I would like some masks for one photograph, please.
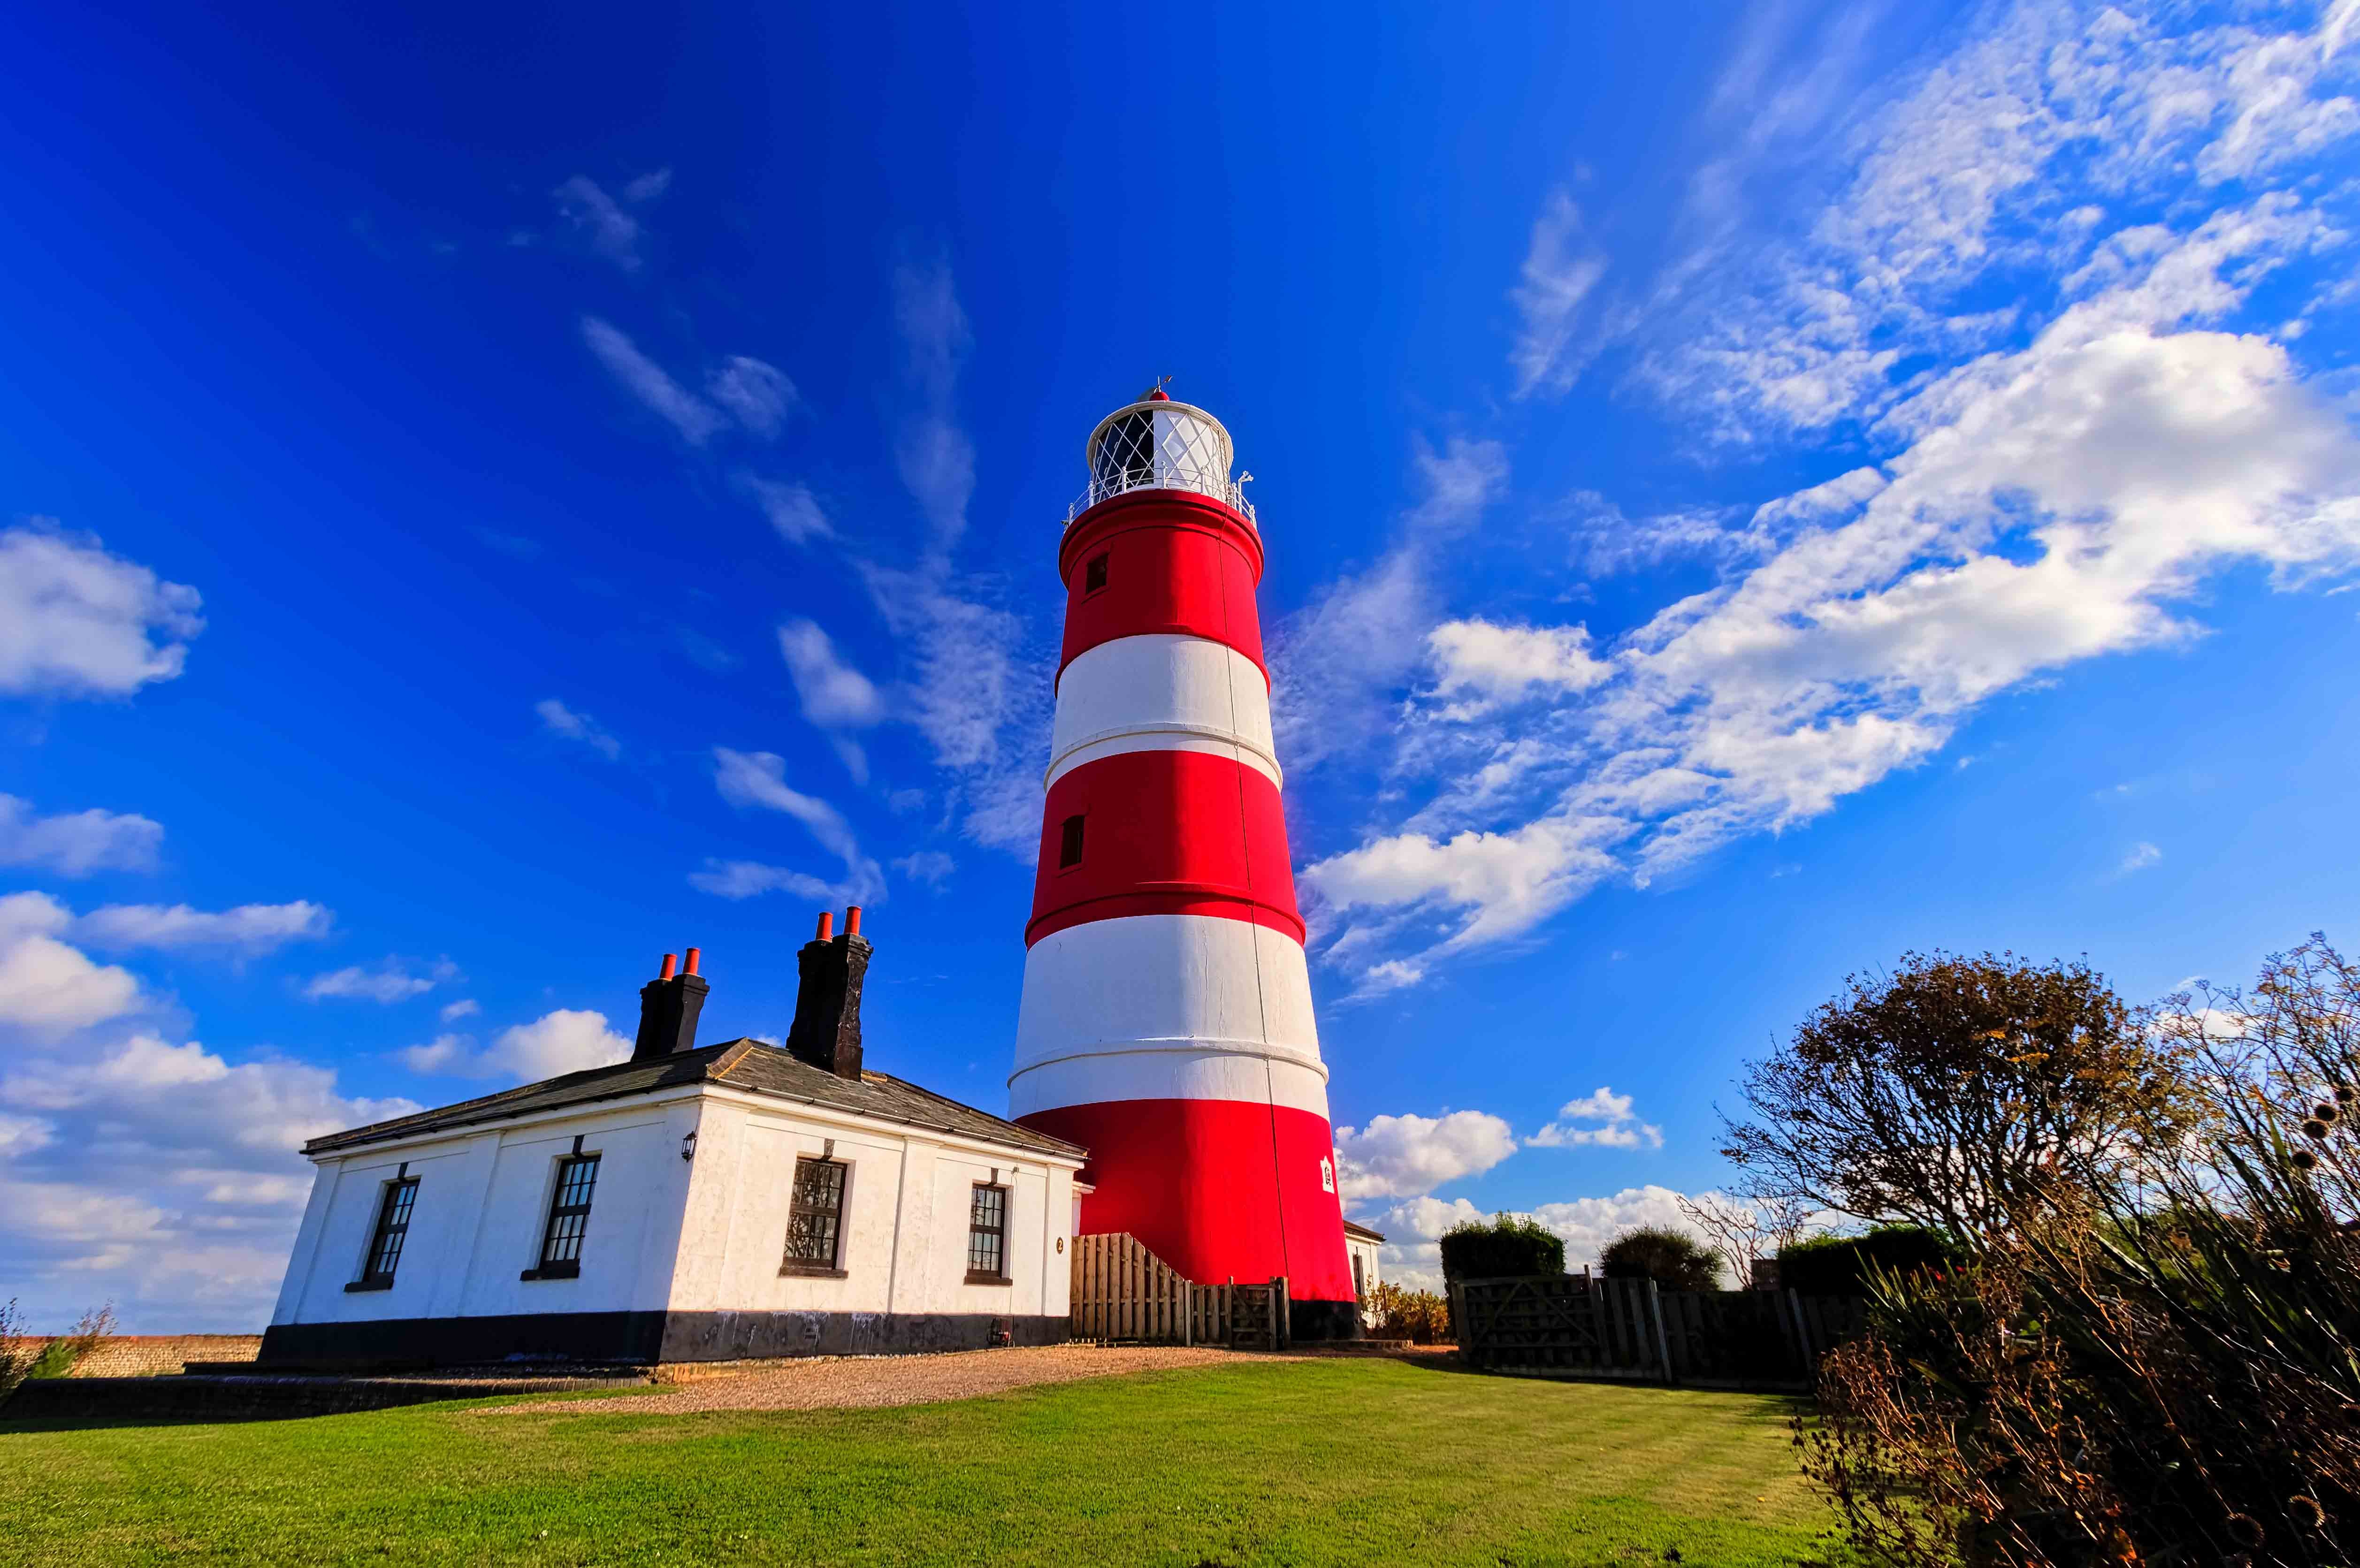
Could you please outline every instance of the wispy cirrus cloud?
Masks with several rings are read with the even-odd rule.
[[[819,844],[843,863],[843,877],[835,882],[782,867],[745,860],[708,860],[703,869],[690,876],[691,885],[725,898],[744,898],[777,889],[808,898],[846,898],[865,904],[883,901],[885,882],[878,863],[862,853],[854,832],[841,811],[823,799],[795,789],[786,783],[784,758],[768,752],[743,753],[726,747],[715,747],[715,787],[729,804],[776,811],[798,821]]]
[[[421,966],[397,957],[390,956],[374,964],[350,966],[315,975],[300,988],[306,1000],[344,999],[371,1001],[389,1006],[423,994],[440,985],[461,977],[458,967],[446,958]]]
[[[730,355],[708,373],[704,396],[691,390],[638,346],[628,334],[598,316],[585,316],[580,323],[584,343],[620,387],[669,425],[690,447],[703,447],[727,430],[737,429],[764,441],[777,436],[796,397],[792,381],[776,367],[751,356]]]
[[[545,733],[579,743],[612,760],[619,759],[622,750],[620,742],[588,714],[570,708],[560,699],[552,696],[536,702],[534,708]]]

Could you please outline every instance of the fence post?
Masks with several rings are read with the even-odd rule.
[[[1467,1329],[1467,1321],[1462,1282],[1453,1280],[1446,1283],[1450,1314],[1450,1327],[1462,1363],[1473,1367],[1481,1365],[1479,1354]]]
[[[1787,1288],[1784,1293],[1797,1336],[1804,1380],[1816,1383],[1816,1367],[1817,1358],[1797,1290]]]
[[[1644,1298],[1666,1385],[1677,1386],[1677,1380],[1671,1359],[1663,1319],[1660,1288],[1652,1276],[1644,1280]]]

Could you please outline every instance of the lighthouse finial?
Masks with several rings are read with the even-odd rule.
[[[1164,388],[1171,377],[1167,376],[1158,376],[1153,381],[1151,386],[1141,397],[1142,401],[1170,401],[1168,395]]]

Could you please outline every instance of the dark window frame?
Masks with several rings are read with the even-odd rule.
[[[581,1258],[603,1153],[583,1149],[584,1136],[575,1136],[573,1150],[558,1159],[539,1253],[540,1262],[519,1274],[522,1280],[577,1279],[581,1272]],[[575,1198],[569,1203],[569,1193],[574,1192],[576,1176],[585,1172]],[[576,1219],[580,1224],[569,1226],[563,1222]],[[570,1251],[570,1256],[552,1257],[561,1251]]]
[[[967,1240],[966,1284],[1010,1285],[1013,1282],[1007,1271],[1011,1187],[996,1181],[971,1184],[970,1215]],[[985,1257],[997,1263],[997,1268],[979,1268],[978,1237],[989,1238],[990,1249]],[[995,1194],[995,1202],[989,1206],[996,1212],[996,1224],[984,1224],[982,1194]]]
[[[1088,596],[1103,591],[1108,585],[1109,575],[1109,551],[1101,550],[1087,560],[1085,565],[1084,595]]]
[[[409,1175],[405,1161],[395,1177],[384,1184],[360,1278],[345,1286],[346,1292],[389,1290],[394,1283],[414,1210],[421,1178]]]
[[[843,1267],[844,1219],[848,1207],[850,1164],[825,1154],[818,1156],[798,1156],[790,1190],[789,1226],[780,1272],[781,1276],[847,1278]],[[829,1258],[824,1262],[814,1258],[801,1258],[794,1255],[797,1222],[807,1217],[826,1219],[829,1226]],[[803,1203],[805,1168],[825,1168],[836,1172],[833,1208]]]
[[[1075,869],[1082,864],[1086,849],[1086,812],[1069,815],[1061,822],[1058,868],[1060,872]]]

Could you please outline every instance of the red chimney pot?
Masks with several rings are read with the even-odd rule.
[[[690,946],[685,951],[685,958],[683,972],[689,975],[698,975],[701,951],[699,947]]]
[[[832,939],[834,925],[834,915],[832,910],[823,910],[818,916],[814,940],[825,942]]]
[[[846,915],[846,931],[848,937],[860,935],[861,928],[862,910],[860,906],[854,905],[847,908]]]
[[[662,956],[659,980],[670,980],[674,976],[676,970],[676,954],[666,952]]]

